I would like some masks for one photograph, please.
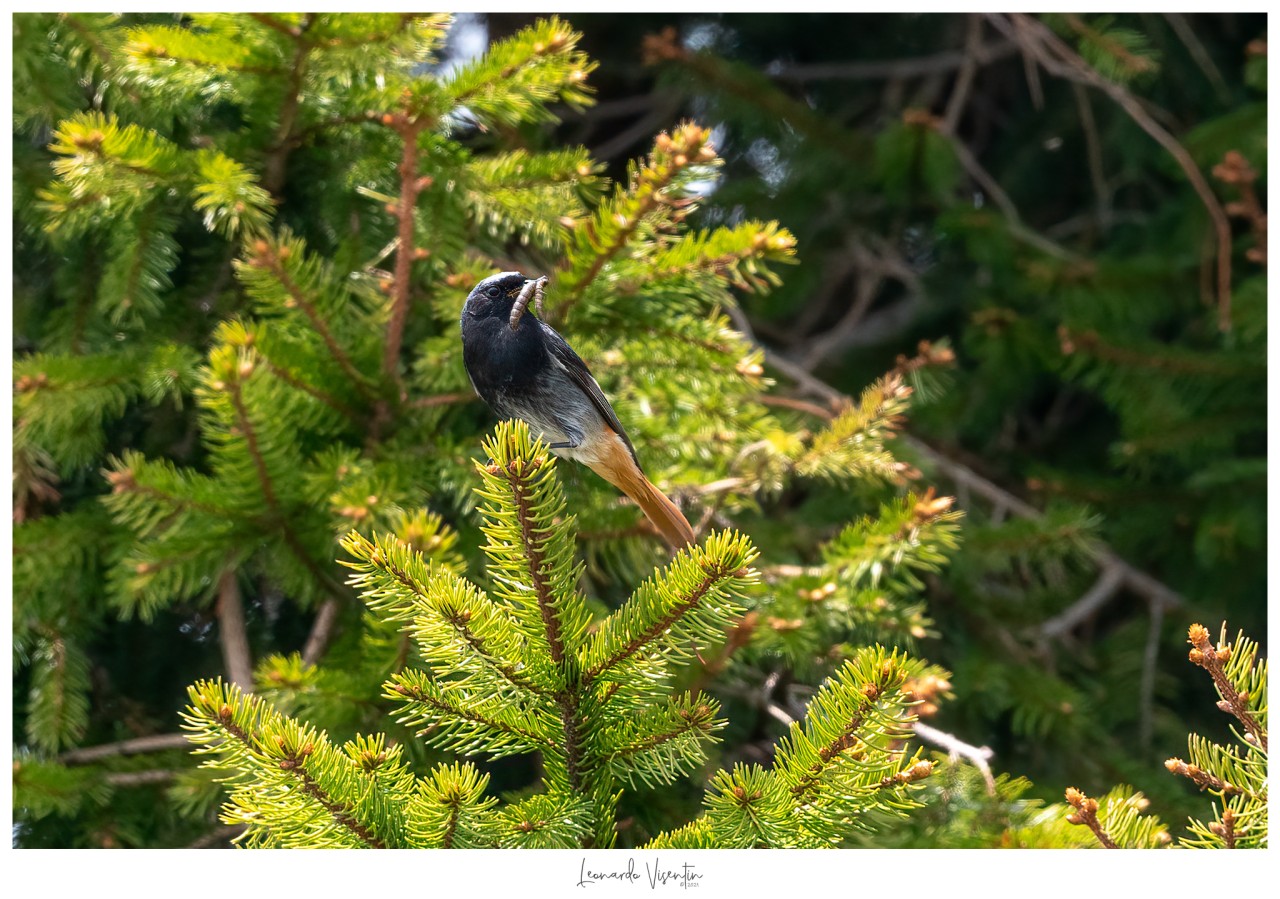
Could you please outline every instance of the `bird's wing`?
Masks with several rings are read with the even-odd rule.
[[[539,320],[553,364],[559,365],[569,377],[573,383],[585,393],[602,416],[609,427],[618,434],[626,446],[633,460],[640,467],[635,450],[616,414],[584,362],[566,341],[553,329]]]

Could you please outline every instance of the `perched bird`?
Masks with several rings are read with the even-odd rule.
[[[587,366],[561,335],[526,310],[530,300],[536,298],[539,309],[545,278],[529,279],[519,272],[503,272],[484,279],[472,289],[462,309],[461,324],[464,363],[475,391],[499,417],[523,419],[559,456],[581,462],[636,502],[667,541],[676,548],[694,543],[694,530],[676,505],[645,477],[627,434]]]

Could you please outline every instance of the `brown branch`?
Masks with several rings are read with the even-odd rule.
[[[186,734],[177,733],[145,736],[112,743],[74,749],[65,752],[58,756],[58,761],[65,765],[82,765],[117,756],[126,756],[178,749],[185,749],[190,745]]]
[[[1202,790],[1210,789],[1218,792],[1224,796],[1237,795],[1244,791],[1209,772],[1175,757],[1166,760],[1165,767],[1172,773],[1187,777],[1191,780]]]
[[[315,665],[323,655],[331,638],[341,605],[337,596],[331,596],[321,604],[305,643],[301,656],[304,664]]]
[[[950,73],[963,67],[969,57],[981,64],[989,64],[1017,53],[1017,45],[1010,41],[998,41],[978,46],[971,53],[965,50],[948,50],[926,57],[908,57],[895,60],[848,63],[828,63],[785,66],[772,75],[775,79],[785,81],[804,81],[838,79],[853,80],[892,80]]]
[[[143,786],[170,782],[176,778],[180,772],[173,770],[145,770],[141,771],[119,772],[109,772],[102,777],[105,783],[114,787],[124,787]]]
[[[257,20],[288,35],[295,43],[293,58],[290,65],[276,130],[273,141],[267,152],[262,183],[264,188],[274,196],[278,196],[284,183],[286,165],[289,156],[295,146],[294,137],[307,58],[313,46],[303,37],[313,22],[312,14],[304,14],[299,27],[292,28],[265,14],[251,14]]]
[[[409,404],[410,408],[427,408],[458,403],[472,402],[478,398],[474,391],[448,393],[417,398]]]
[[[1115,849],[1119,847],[1101,825],[1097,817],[1098,804],[1096,800],[1088,797],[1074,787],[1069,787],[1065,792],[1066,800],[1077,810],[1067,816],[1067,822],[1074,824],[1087,826],[1093,833],[1104,848]]]
[[[304,381],[278,366],[259,351],[259,355],[265,362],[269,371],[282,382],[296,389],[309,395],[328,406],[355,424],[361,424],[361,417],[350,406],[328,393]]]
[[[292,26],[266,13],[249,13],[250,18],[282,34],[291,40],[295,40],[301,36],[303,29],[296,26]]]
[[[235,568],[228,568],[222,575],[219,582],[216,613],[219,624],[219,634],[226,671],[229,679],[247,693],[253,691],[253,668],[250,646],[247,634],[242,599],[237,581]]]
[[[1231,808],[1224,808],[1221,822],[1214,822],[1209,825],[1209,830],[1223,838],[1225,848],[1230,849],[1236,848],[1235,814]]]
[[[320,786],[303,767],[305,756],[293,756],[281,761],[280,767],[293,773],[301,782],[303,792],[310,796],[329,812],[335,821],[346,828],[371,848],[386,849],[386,844],[364,824],[354,817],[351,806],[346,803],[332,799]]]
[[[578,790],[582,787],[582,737],[580,730],[578,699],[576,693],[564,692],[557,697],[560,706],[562,725],[565,738],[564,750],[565,754],[566,771],[571,789]]]
[[[673,730],[649,736],[640,742],[622,748],[609,753],[607,759],[611,760],[631,756],[657,747],[691,732],[707,733],[711,720],[707,719],[702,721],[691,719]]]
[[[418,136],[430,123],[429,119],[416,117],[407,112],[393,118],[391,124],[401,135],[403,146],[398,171],[401,180],[399,200],[395,208],[398,224],[395,266],[392,287],[392,309],[387,328],[383,365],[384,374],[391,383],[400,385],[399,359],[411,298],[410,276],[413,262],[418,256],[414,249],[414,212],[419,194],[431,184],[430,179],[418,177]]]
[[[1106,94],[1141,128],[1167,151],[1182,169],[1210,216],[1215,232],[1218,252],[1217,289],[1219,312],[1219,329],[1224,332],[1231,330],[1231,233],[1228,218],[1209,185],[1184,146],[1154,119],[1134,95],[1122,86],[1105,78],[1040,21],[1024,14],[1012,14],[1013,29],[1000,14],[989,14],[989,20],[1000,30],[1019,42],[1050,73],[1100,90]]]
[[[494,670],[515,687],[542,695],[549,695],[546,691],[530,682],[508,662],[487,649],[482,639],[471,630],[468,625],[469,616],[440,614],[443,619],[466,644]],[[401,585],[426,602],[427,596],[423,591],[420,584],[405,571],[388,560],[383,560],[384,569],[394,577]]]

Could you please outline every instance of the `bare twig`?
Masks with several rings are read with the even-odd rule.
[[[108,772],[103,778],[106,783],[115,787],[125,787],[142,786],[169,782],[176,778],[180,772],[173,770],[141,770],[143,771],[120,772]]]
[[[336,597],[330,597],[322,603],[302,651],[302,659],[304,663],[311,665],[316,664],[322,656],[330,640],[340,607],[340,603]]]
[[[1229,331],[1231,327],[1231,237],[1229,219],[1204,176],[1186,149],[1166,128],[1159,124],[1143,104],[1123,86],[1105,78],[1039,20],[1023,14],[1012,14],[1009,19],[994,13],[987,16],[995,27],[1019,43],[1051,74],[1098,89],[1106,94],[1141,128],[1167,151],[1182,169],[1212,219],[1217,243],[1217,291],[1220,331]]]
[[[426,408],[468,402],[478,398],[473,391],[448,393],[417,398],[408,405],[412,408]]]
[[[1074,84],[1073,89],[1085,138],[1090,177],[1094,189],[1097,207],[1096,218],[1099,230],[1110,217],[1111,196],[1106,181],[1103,166],[1102,148],[1088,95],[1082,84]]]
[[[1156,603],[1149,606],[1149,626],[1139,690],[1139,746],[1145,750],[1150,748],[1153,730],[1156,673],[1159,654],[1159,647],[1164,615],[1164,605]]]
[[[187,748],[189,744],[187,737],[180,733],[152,735],[112,743],[74,749],[63,753],[58,757],[58,761],[65,765],[78,765],[87,764],[111,757],[133,755]]]
[[[247,634],[242,599],[234,568],[229,568],[222,574],[219,583],[216,611],[219,624],[219,636],[228,678],[246,692],[253,692],[253,667],[250,647]]]
[[[1070,262],[1082,262],[1082,257],[1035,231],[1026,225],[1011,198],[983,166],[965,144],[954,134],[943,132],[951,141],[958,160],[967,172],[993,201],[1007,220],[1011,235],[1053,257]]]
[[[971,53],[966,50],[948,50],[930,56],[901,58],[896,60],[849,63],[831,63],[785,66],[771,72],[771,76],[780,81],[855,80],[899,79],[949,73],[964,66],[967,58],[971,58],[984,65],[1012,56],[1017,50],[1017,45],[1010,41],[998,41],[976,47]]]
[[[192,849],[221,848],[218,844],[229,843],[245,831],[247,825],[237,824],[235,825],[224,825],[208,832],[191,843],[187,848]]]
[[[916,735],[923,740],[946,750],[952,759],[962,757],[970,761],[983,775],[988,795],[994,795],[996,790],[995,780],[988,762],[994,755],[994,751],[988,747],[976,747],[962,741],[950,734],[936,729],[920,721],[916,721],[913,726]]]
[[[1164,17],[1180,40],[1186,47],[1192,58],[1214,88],[1220,102],[1226,104],[1231,102],[1231,95],[1225,80],[1182,13],[1162,13]]]
[[[593,149],[593,156],[598,159],[611,159],[624,153],[641,140],[651,139],[654,132],[669,122],[679,110],[683,99],[679,94],[665,93],[655,100],[653,106],[647,113],[626,129],[614,135]]]
[[[1040,626],[1039,633],[1042,638],[1061,637],[1092,615],[1108,601],[1123,584],[1123,576],[1118,570],[1110,566],[1103,566],[1099,577],[1092,587],[1072,605]]]
[[[968,17],[968,27],[962,63],[956,78],[943,118],[943,127],[946,133],[954,134],[963,115],[979,65],[978,53],[981,47],[983,19],[981,15],[970,13]]]

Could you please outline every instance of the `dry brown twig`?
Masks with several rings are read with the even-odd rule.
[[[1212,219],[1217,245],[1217,296],[1219,315],[1219,329],[1224,332],[1231,329],[1231,242],[1230,225],[1225,211],[1187,150],[1144,106],[1129,90],[1103,76],[1040,21],[1029,15],[991,13],[987,18],[998,30],[1016,42],[1050,74],[1100,90],[1113,100],[1132,120],[1166,150],[1182,169]]]

